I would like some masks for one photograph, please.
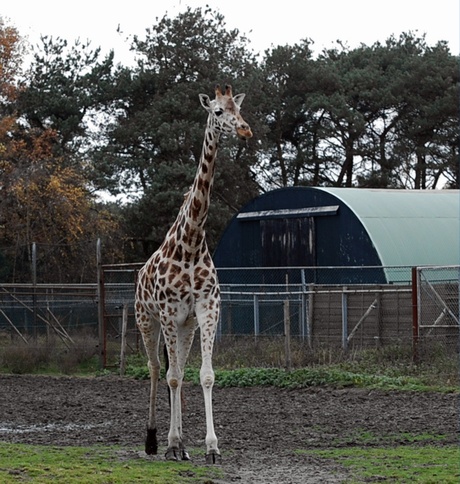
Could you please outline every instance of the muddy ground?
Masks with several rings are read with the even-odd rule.
[[[363,445],[363,433],[372,436],[367,445],[403,444],[408,442],[408,435],[425,434],[447,436],[442,440],[424,441],[438,445],[458,442],[458,396],[450,394],[372,391],[359,389],[341,389],[315,388],[300,390],[286,390],[269,387],[214,389],[215,426],[223,459],[222,469],[225,477],[219,483],[328,483],[342,482],[349,476],[346,470],[335,464],[311,456],[299,454],[297,450],[326,449],[344,446]],[[26,376],[0,376],[0,441],[20,443],[65,446],[102,444],[122,446],[130,457],[149,458],[139,450],[143,444],[148,408],[149,382],[113,377],[90,378]],[[183,424],[187,445],[191,449],[202,448],[204,453],[205,420],[201,387],[186,385],[187,406]],[[166,386],[161,382],[158,409],[160,446],[166,445],[169,422]],[[204,458],[195,455],[194,462],[204,464]],[[153,460],[164,458],[160,455]]]

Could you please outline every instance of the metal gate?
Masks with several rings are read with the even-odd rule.
[[[436,343],[444,349],[458,350],[459,340],[459,288],[460,266],[430,266],[416,268],[417,288],[417,304],[418,338],[420,343],[430,342],[430,348]]]

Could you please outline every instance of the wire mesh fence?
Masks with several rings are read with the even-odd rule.
[[[97,331],[98,323],[98,307],[97,284],[58,285],[52,284],[2,284],[0,288],[0,330],[7,331],[17,335],[30,335],[55,334],[65,339],[72,333]]]
[[[288,331],[291,335],[304,339],[310,347],[325,344],[340,346],[346,350],[352,347],[377,346],[403,340],[410,341],[412,336],[411,321],[412,308],[410,278],[410,268],[354,267],[328,267],[324,268],[295,268],[219,269],[222,298],[221,334],[283,335]],[[355,281],[368,280],[371,274],[383,273],[385,269],[391,270],[400,280],[401,284],[360,284]]]
[[[418,344],[420,353],[440,350],[458,354],[460,341],[459,303],[460,266],[433,266],[431,267],[420,267],[416,269],[417,302]]]
[[[346,351],[395,345],[407,348],[414,344],[414,296],[412,281],[412,267],[395,267],[237,268],[218,268],[222,299],[221,317],[217,335],[218,341],[228,341],[229,337],[247,337],[263,339],[267,337],[284,337],[288,335],[301,341],[305,348],[313,349],[326,346]],[[104,271],[104,309],[105,325],[108,344],[118,339],[121,331],[124,307],[127,308],[128,325],[127,340],[131,347],[139,348],[140,343],[134,320],[133,305],[136,274],[142,264],[126,266],[105,266]],[[386,284],[359,283],[385,274]],[[453,348],[457,343],[458,334],[454,330],[447,336]],[[434,332],[427,341],[427,347],[438,342]],[[458,293],[456,314],[458,315]],[[419,341],[425,336],[421,332]]]
[[[272,338],[293,337],[306,351],[326,347],[348,351],[392,346],[411,347],[416,339],[418,352],[422,358],[431,351],[458,352],[459,338],[459,267],[417,267],[414,281],[414,269],[409,267],[244,268],[218,269],[222,298],[221,318],[218,326],[217,344],[236,338],[251,338],[262,342]],[[126,337],[127,351],[136,352],[143,348],[134,317],[134,297],[137,272],[143,264],[101,265],[99,284],[73,285],[29,284],[0,286],[0,347],[15,344],[30,346],[36,337],[57,339],[65,351],[81,350],[91,345],[94,352],[104,357],[104,365],[116,364],[120,355],[124,318],[127,324]],[[360,282],[384,274],[386,283],[373,284]],[[82,335],[93,337],[91,342],[77,338]],[[417,331],[413,330],[415,319],[418,324]]]

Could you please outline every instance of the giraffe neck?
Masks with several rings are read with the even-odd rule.
[[[207,125],[200,159],[192,187],[187,195],[178,217],[178,222],[183,229],[182,240],[186,245],[193,249],[194,247],[199,246],[204,242],[204,226],[207,218],[215,170],[215,161],[217,150],[219,137],[219,133],[214,127],[211,119],[209,117]]]

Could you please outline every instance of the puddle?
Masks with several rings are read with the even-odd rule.
[[[96,424],[76,424],[72,423],[66,424],[55,423],[30,425],[21,425],[4,423],[0,422],[0,434],[20,434],[33,433],[56,432],[66,432],[78,430],[91,430],[97,428],[102,428],[111,426],[114,422],[109,421]]]

